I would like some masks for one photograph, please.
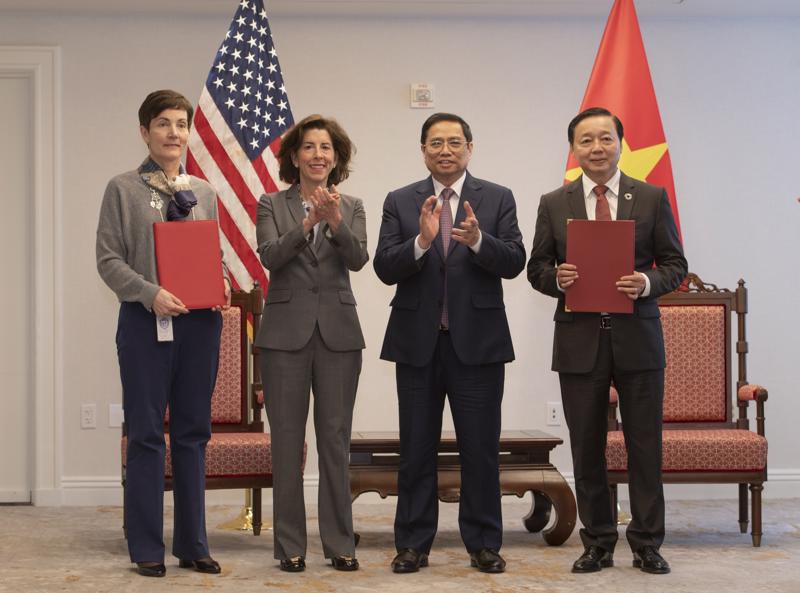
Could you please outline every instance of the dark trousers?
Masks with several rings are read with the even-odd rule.
[[[205,449],[211,433],[210,404],[217,373],[222,319],[220,313],[209,310],[198,310],[173,318],[173,342],[158,342],[156,338],[156,317],[139,303],[121,303],[116,339],[123,392],[123,403],[128,440],[125,488],[125,509],[129,551],[132,562],[163,561],[165,549],[163,538],[163,503],[165,455],[164,418],[167,405],[170,411],[169,423],[174,505],[173,555],[182,559],[195,560],[209,556],[205,522]]]
[[[438,519],[437,449],[440,440],[444,399],[448,398],[456,432],[461,468],[459,526],[462,539],[469,553],[485,548],[499,550],[502,544],[502,523],[499,478],[499,441],[501,422],[500,412],[504,382],[504,365],[500,363],[484,365],[464,365],[457,358],[448,333],[440,333],[433,358],[425,367],[396,364],[400,435],[400,461],[398,475],[398,497],[395,522],[395,544],[397,549],[410,548],[426,553],[430,551],[437,529]]]
[[[601,330],[598,358],[594,370],[586,374],[559,373],[565,417],[569,430],[574,469],[578,511],[583,527],[580,532],[584,546],[595,545],[613,552],[618,537],[609,488],[605,455],[607,436],[607,414],[610,383],[612,379],[619,394],[619,406],[628,458],[630,503],[632,519],[625,532],[631,549],[635,551],[647,544],[659,548],[664,538],[665,513],[661,472],[662,462],[662,421],[664,378],[663,369],[633,372],[623,372],[614,364],[610,330]]]

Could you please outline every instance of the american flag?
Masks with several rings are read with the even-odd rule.
[[[241,0],[230,26],[218,50],[196,108],[193,128],[189,136],[186,169],[189,173],[207,180],[217,191],[223,253],[235,286],[249,292],[256,281],[266,290],[267,277],[256,252],[256,208],[259,197],[264,193],[273,192],[284,186],[278,179],[279,166],[275,156],[280,146],[281,136],[294,123],[267,17],[262,0]]]

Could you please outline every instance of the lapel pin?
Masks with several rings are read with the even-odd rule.
[[[625,193],[624,196],[625,200],[631,200],[632,198],[632,194],[630,193]]]

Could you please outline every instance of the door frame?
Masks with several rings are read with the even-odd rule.
[[[33,136],[31,145],[33,162],[32,181],[34,203],[32,210],[33,252],[32,295],[21,294],[21,298],[29,298],[33,305],[31,384],[33,388],[29,435],[32,467],[30,475],[31,499],[35,506],[57,506],[61,504],[61,490],[63,426],[62,419],[63,401],[62,300],[59,296],[63,285],[61,252],[56,247],[62,244],[62,205],[60,188],[56,180],[61,179],[60,160],[61,51],[58,46],[0,46],[0,75],[28,78],[31,83],[33,100],[32,121]]]

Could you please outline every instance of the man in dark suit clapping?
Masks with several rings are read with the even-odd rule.
[[[437,447],[440,440],[443,406],[447,394],[456,431],[461,467],[459,528],[473,566],[484,572],[503,572],[506,563],[498,553],[502,543],[502,529],[498,459],[505,363],[515,358],[504,307],[501,279],[517,277],[525,265],[525,251],[518,225],[514,197],[509,189],[473,177],[466,171],[473,149],[471,127],[459,116],[438,112],[427,119],[421,130],[421,152],[432,176],[387,194],[374,266],[382,282],[397,287],[380,358],[395,362],[400,418],[401,457],[398,478],[398,500],[395,524],[396,555],[391,566],[397,573],[414,572],[426,565],[438,522],[437,473]]]

